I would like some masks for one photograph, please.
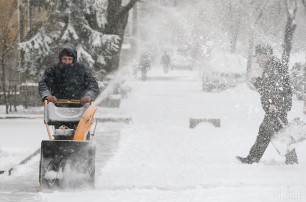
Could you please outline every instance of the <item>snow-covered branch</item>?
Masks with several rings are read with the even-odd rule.
[[[72,37],[73,40],[78,40],[79,38],[76,32],[74,27],[73,26],[70,21],[70,18],[69,21],[65,30],[61,38],[62,40],[66,40],[71,39],[70,37]]]
[[[49,43],[50,44],[51,44],[53,40],[46,34],[44,27],[42,27],[38,33],[31,39],[29,41],[23,42],[19,44],[19,48],[27,53],[28,53],[35,50],[38,51],[38,54],[43,55],[48,55],[50,51]]]
[[[120,38],[119,36],[115,35],[111,35],[103,34],[97,31],[92,29],[88,26],[84,26],[90,31],[89,43],[92,49],[93,48],[102,47],[106,47],[106,51],[108,52],[113,51],[118,51],[119,46],[118,45]]]
[[[86,51],[85,51],[81,45],[79,45],[76,47],[78,54],[78,59],[82,60],[86,60],[89,64],[92,67],[95,63],[95,61],[90,54]]]

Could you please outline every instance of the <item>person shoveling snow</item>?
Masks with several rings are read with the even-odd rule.
[[[247,164],[258,163],[262,157],[271,140],[272,136],[279,132],[288,122],[287,117],[287,113],[291,110],[292,104],[292,91],[287,66],[283,65],[280,60],[273,56],[273,50],[271,46],[266,44],[258,44],[255,49],[255,55],[257,62],[263,69],[261,77],[252,78],[252,83],[261,96],[261,101],[262,107],[265,112],[265,115],[262,123],[259,128],[258,136],[254,144],[251,148],[248,156],[244,158],[239,156],[236,157],[241,163]],[[288,153],[285,154],[286,160],[286,164],[298,164],[295,148]]]

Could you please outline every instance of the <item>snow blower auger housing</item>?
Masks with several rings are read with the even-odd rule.
[[[95,176],[95,145],[91,140],[90,128],[94,120],[94,115],[97,109],[93,102],[81,106],[80,101],[76,100],[59,100],[56,105],[54,103],[45,101],[44,110],[44,122],[46,126],[49,138],[49,140],[43,140],[41,143],[41,154],[39,176],[39,180],[41,189],[45,188],[50,189],[56,188],[60,189],[67,188],[92,187],[94,186]]]

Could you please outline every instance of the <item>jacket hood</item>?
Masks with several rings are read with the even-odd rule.
[[[77,51],[73,44],[67,43],[66,45],[65,43],[59,52],[59,60],[61,63],[61,57],[66,56],[70,56],[74,58],[73,62],[74,64],[77,60]]]

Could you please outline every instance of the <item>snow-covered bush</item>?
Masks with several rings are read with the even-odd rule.
[[[239,83],[245,80],[246,66],[247,60],[238,54],[233,54],[220,50],[214,50],[210,55],[207,64],[202,71],[202,89],[205,91],[217,91],[226,89],[234,87]]]

